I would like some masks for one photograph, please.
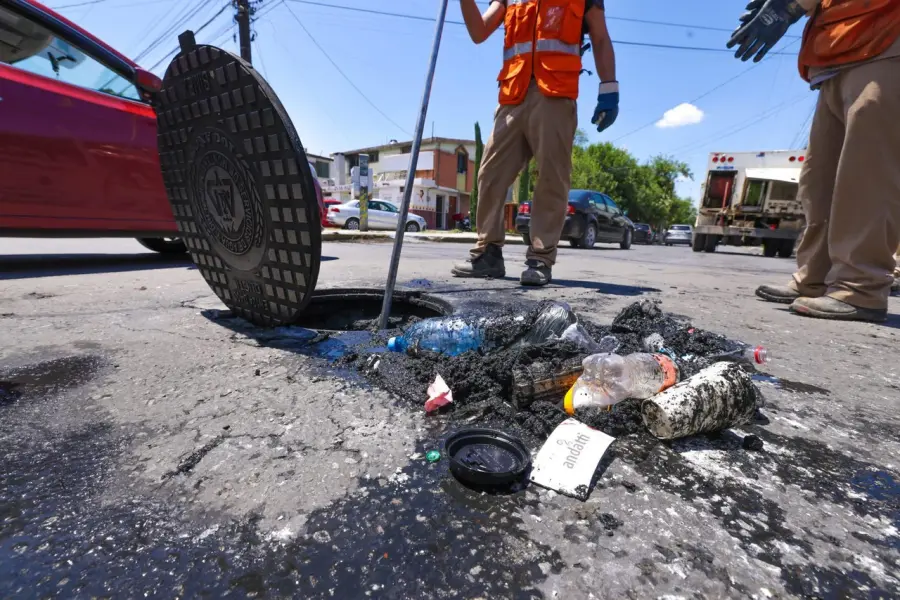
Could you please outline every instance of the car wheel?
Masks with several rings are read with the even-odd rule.
[[[522,239],[525,245],[527,246],[531,246],[531,239],[529,234],[522,234]]]
[[[348,230],[357,231],[360,229],[360,223],[359,219],[355,218],[349,218],[346,222],[344,227]]]
[[[579,241],[579,247],[583,249],[589,249],[593,248],[596,242],[597,231],[595,223],[588,223],[584,233]]]
[[[404,231],[414,233],[414,232],[418,232],[420,231],[420,227],[418,223],[414,222],[408,222]]]
[[[184,241],[179,238],[137,238],[138,242],[149,250],[163,254],[182,254],[188,252]]]
[[[630,228],[626,228],[622,241],[620,243],[620,248],[624,250],[630,249],[632,243],[633,233]]]

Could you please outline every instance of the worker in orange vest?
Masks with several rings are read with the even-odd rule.
[[[526,268],[519,279],[523,285],[541,286],[549,283],[567,213],[572,164],[571,155],[577,124],[576,100],[578,96],[583,34],[586,29],[593,47],[596,69],[601,81],[598,100],[592,121],[602,132],[617,119],[619,99],[614,52],[607,28],[603,0],[493,0],[482,15],[474,0],[460,0],[462,13],[471,39],[476,43],[484,42],[503,22],[505,30],[502,67],[498,79],[500,105],[495,114],[494,129],[486,145],[478,179],[479,198],[477,213],[478,240],[467,262],[455,266],[452,272],[456,277],[500,278],[505,276],[502,248],[505,240],[504,208],[508,190],[531,158],[535,158],[539,175],[531,208],[530,245],[527,251]]]
[[[791,282],[783,286],[761,286],[755,293],[764,300],[791,305],[792,312],[817,318],[884,322],[896,264],[893,256],[900,243],[900,0],[753,0],[728,46],[738,48],[736,57],[759,61],[804,14],[810,15],[803,37],[799,60],[800,75],[820,92],[799,183],[799,195],[807,215],[807,229],[798,249],[798,268]]]

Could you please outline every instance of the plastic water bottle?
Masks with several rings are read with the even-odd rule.
[[[484,346],[484,335],[483,326],[475,325],[460,317],[447,317],[423,320],[408,328],[403,335],[390,338],[388,342],[388,349],[393,352],[400,352],[426,350],[449,356],[457,356],[469,351],[476,350]]]
[[[747,344],[740,344],[738,348],[729,352],[711,356],[708,358],[718,361],[724,361],[744,363],[755,365],[761,365],[769,363],[770,357],[767,349],[762,346],[755,346]]]
[[[587,357],[583,362],[584,372],[565,396],[564,407],[568,414],[574,414],[579,409],[590,407],[609,407],[629,398],[646,399],[674,385],[678,381],[679,373],[677,366],[669,356],[662,354],[636,353],[625,356],[613,354],[598,354]]]

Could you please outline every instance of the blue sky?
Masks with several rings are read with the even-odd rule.
[[[323,154],[383,143],[391,139],[410,139],[418,112],[434,29],[433,22],[374,15],[291,0],[263,0],[255,26],[254,63],[282,98],[308,152]],[[601,135],[589,127],[598,85],[596,76],[582,76],[579,122],[591,141],[614,141],[642,159],[664,153],[687,162],[695,173],[694,181],[681,183],[680,192],[697,200],[709,151],[773,150],[789,148],[796,138],[803,145],[815,96],[797,75],[796,56],[773,56],[752,70],[728,53],[651,48],[620,44],[616,46],[622,108],[617,123]],[[446,24],[425,134],[449,137],[472,138],[474,121],[480,121],[485,136],[489,133],[497,96],[496,77],[501,61],[502,31],[480,46],[473,45],[462,25]],[[607,0],[607,16],[614,41],[717,48],[723,48],[730,34],[708,28],[733,29],[745,4],[745,0]],[[59,11],[132,58],[170,25],[187,0],[94,0],[92,4],[63,8]],[[322,4],[387,11],[434,19],[439,0],[314,0]],[[229,8],[198,35],[198,39],[237,52]],[[189,23],[194,30],[225,6],[227,0],[191,0],[191,4],[205,6]],[[296,21],[288,6],[337,65],[389,119],[378,112],[342,77]],[[175,36],[138,62],[150,67],[178,44]],[[785,38],[778,48],[795,55],[800,45],[796,38]],[[666,120],[672,127],[657,127],[667,111],[689,102],[697,108],[681,107]],[[460,21],[459,0],[450,0],[449,20]],[[633,22],[626,19],[654,20],[685,25],[672,27]],[[52,8],[91,0],[46,0]],[[593,56],[585,55],[585,67],[593,71]],[[803,32],[800,23],[788,34],[798,36]]]

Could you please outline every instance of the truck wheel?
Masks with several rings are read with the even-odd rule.
[[[778,257],[788,259],[792,258],[794,247],[794,240],[781,240],[777,251]]]
[[[704,247],[704,251],[708,253],[713,253],[716,251],[719,240],[718,236],[714,235],[707,235]]]
[[[530,234],[522,234],[522,239],[525,245],[530,247],[531,245],[531,241]]]
[[[692,248],[694,252],[700,252],[704,250],[707,242],[707,234],[694,234],[692,242]]]
[[[763,254],[765,257],[772,258],[776,256],[778,252],[779,248],[779,240],[767,239],[762,242],[763,248]]]

